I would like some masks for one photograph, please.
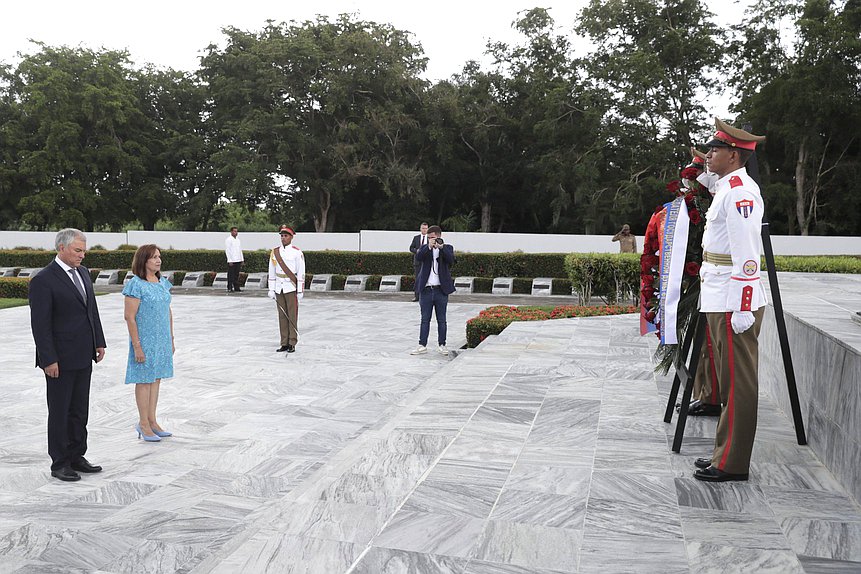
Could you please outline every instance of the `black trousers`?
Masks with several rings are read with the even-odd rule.
[[[227,290],[239,290],[239,279],[242,262],[235,262],[233,263],[228,263],[227,282]]]
[[[418,287],[418,277],[420,270],[421,272],[422,264],[414,260],[414,280],[415,278],[414,289],[415,297],[418,298],[420,294],[420,291]]]
[[[92,369],[91,365],[84,369],[74,370],[60,369],[59,378],[51,378],[46,375],[48,416],[48,452],[52,460],[51,470],[55,470],[69,465],[83,456],[87,450],[87,430],[90,384]]]

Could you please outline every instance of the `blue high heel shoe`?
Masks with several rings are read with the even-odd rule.
[[[161,441],[161,437],[157,435],[153,436],[150,436],[143,434],[141,428],[140,424],[137,424],[135,428],[138,434],[138,438],[142,438],[146,441],[151,442],[157,442]]]
[[[155,434],[159,437],[169,437],[174,436],[172,432],[161,430],[163,431],[152,429]]]

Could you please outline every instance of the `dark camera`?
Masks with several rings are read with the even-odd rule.
[[[435,239],[435,244],[439,245],[443,245],[444,244],[444,240],[440,237],[439,237]]]

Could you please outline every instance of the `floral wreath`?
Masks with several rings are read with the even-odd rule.
[[[704,219],[702,215],[708,208],[711,196],[707,188],[696,180],[703,171],[697,164],[693,163],[680,170],[680,177],[667,183],[666,188],[675,198],[684,197],[690,221],[684,268],[678,312],[679,340],[683,340],[684,331],[697,312],[700,284],[698,277],[702,259],[702,238],[704,230]],[[662,204],[655,208],[648,224],[644,239],[643,253],[640,260],[641,270],[640,309],[644,319],[657,327],[655,333],[660,339],[663,326],[657,321],[661,295],[659,290],[660,282],[659,275],[662,239],[660,229],[666,216],[666,209]],[[666,345],[660,344],[656,352],[657,368],[665,373],[673,363],[679,350],[679,345]]]

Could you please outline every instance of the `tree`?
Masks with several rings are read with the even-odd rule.
[[[696,143],[705,128],[703,122],[708,116],[702,103],[706,96],[715,90],[719,82],[718,67],[722,62],[722,31],[713,21],[713,15],[697,0],[672,0],[661,2],[654,0],[592,0],[581,13],[577,30],[597,44],[596,50],[589,56],[591,76],[602,86],[607,87],[614,102],[614,113],[628,121],[646,128],[653,141],[667,138],[678,148],[684,149]]]
[[[692,0],[657,1],[653,0],[592,0],[582,12],[576,30],[590,38],[597,46],[586,58],[587,78],[602,95],[597,97],[608,103],[598,138],[606,142],[601,160],[597,164],[601,186],[594,190],[591,214],[594,229],[611,230],[629,221],[635,230],[643,229],[654,206],[668,200],[664,187],[665,182],[677,176],[679,166],[689,162],[688,146],[703,142],[709,133],[711,121],[703,103],[708,95],[716,91],[722,78],[719,69],[724,57],[724,35],[702,3]]]
[[[861,3],[856,0],[842,3],[825,0],[762,0],[751,7],[748,25],[734,27],[738,36],[734,44],[740,55],[736,62],[735,86],[741,95],[734,109],[766,133],[768,139],[762,154],[772,190],[794,189],[794,217],[788,221],[788,230],[807,235],[817,226],[822,233],[829,230],[853,234],[859,231],[858,210],[851,210],[860,191],[861,157],[858,134],[861,130]],[[796,34],[791,44],[782,44],[780,26],[788,20],[794,24]],[[832,215],[822,219],[823,210]]]
[[[320,16],[314,21],[276,25],[271,22],[256,35],[227,28],[228,46],[222,51],[210,45],[201,71],[214,103],[212,119],[223,142],[214,159],[228,178],[230,192],[265,200],[274,209],[287,202],[295,212],[309,215],[317,231],[332,231],[349,193],[376,186],[389,197],[408,197],[420,194],[423,178],[414,149],[418,127],[414,116],[424,84],[417,76],[426,66],[420,47],[411,44],[408,34],[390,26],[355,20],[344,14],[334,23]],[[286,190],[272,185],[277,175],[287,182]]]
[[[38,43],[39,53],[25,56],[11,76],[10,83],[11,96],[20,111],[7,130],[15,133],[20,160],[17,164],[18,175],[26,182],[27,195],[18,204],[22,222],[39,229],[55,226],[74,226],[89,230],[101,225],[117,228],[132,217],[124,199],[136,161],[131,152],[136,134],[132,128],[140,114],[130,80],[132,75],[127,53],[109,50],[97,52],[81,48],[51,47]]]

